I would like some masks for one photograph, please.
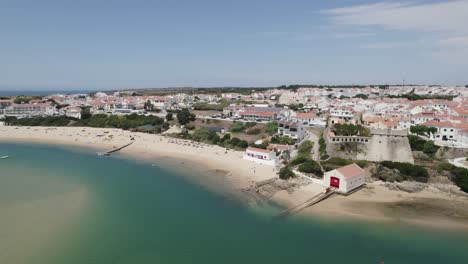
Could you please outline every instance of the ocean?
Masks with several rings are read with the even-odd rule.
[[[73,264],[96,263],[101,264],[134,263],[204,263],[270,263],[345,263],[349,264],[378,263],[468,263],[468,234],[441,231],[394,224],[373,224],[353,222],[334,222],[296,217],[278,221],[273,216],[280,210],[270,205],[256,208],[248,207],[233,197],[212,191],[204,185],[192,181],[198,172],[185,171],[162,161],[154,166],[120,156],[100,157],[89,149],[40,145],[0,143],[0,156],[9,155],[9,159],[0,160],[0,263],[49,264]],[[189,172],[195,175],[182,175]]]

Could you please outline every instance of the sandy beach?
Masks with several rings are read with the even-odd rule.
[[[254,187],[255,183],[277,177],[275,169],[270,166],[261,165],[242,159],[243,152],[228,150],[220,147],[157,135],[133,132],[113,129],[71,127],[51,128],[47,127],[0,127],[0,142],[22,142],[76,146],[93,148],[93,151],[107,151],[131,142],[131,138],[135,139],[132,145],[122,150],[121,153],[135,159],[150,162],[169,160],[174,163],[178,163],[186,170],[194,169],[212,173],[222,178],[219,183],[226,183],[236,190],[242,190]],[[390,190],[378,183],[369,183],[365,188],[347,197],[336,195],[325,201],[302,211],[299,215],[309,217],[319,217],[336,221],[354,219],[360,221],[383,222],[399,222],[448,229],[461,229],[468,230],[468,197],[457,196],[434,189],[426,189],[417,193],[408,193],[400,191]],[[275,202],[286,207],[296,205],[310,198],[316,193],[322,191],[323,187],[313,184],[309,184],[289,190],[278,191],[271,199]],[[204,178],[193,181],[207,180]],[[237,192],[242,195],[242,191]]]

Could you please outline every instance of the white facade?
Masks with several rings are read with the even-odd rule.
[[[352,164],[345,166],[325,173],[323,180],[326,187],[336,188],[336,191],[341,193],[346,194],[364,185],[365,183],[365,171],[355,164]]]
[[[346,120],[350,120],[354,118],[354,113],[352,110],[346,109],[332,109],[330,112],[331,116]]]
[[[43,103],[39,103],[37,104],[13,104],[9,106],[4,109],[4,115],[9,116],[21,117],[44,116],[51,116],[57,113],[55,107],[54,107],[49,104]]]
[[[278,134],[281,136],[286,136],[293,139],[297,141],[301,141],[304,138],[305,134],[305,129],[301,122],[293,121],[280,121],[278,125]]]
[[[276,152],[269,150],[261,149],[257,148],[249,147],[246,151],[243,157],[243,158],[247,160],[257,162],[255,163],[269,165],[273,166],[277,165],[277,161],[278,161],[276,154]]]

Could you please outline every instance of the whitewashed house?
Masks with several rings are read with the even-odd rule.
[[[271,165],[274,166],[276,165],[278,160],[275,151],[271,150],[259,149],[261,148],[248,147],[250,148],[247,148],[243,158],[250,161],[253,161],[259,164]]]
[[[281,136],[286,136],[296,141],[300,141],[304,138],[305,134],[305,129],[302,123],[297,121],[289,120],[283,120],[278,123],[278,134]]]
[[[294,119],[306,125],[323,126],[327,125],[326,124],[326,121],[322,118],[318,117],[315,113],[311,112],[306,112],[308,113],[297,113]]]
[[[56,114],[56,108],[53,106],[47,103],[27,103],[23,104],[13,104],[9,106],[4,109],[4,115],[9,116],[13,116],[21,118],[25,117],[42,116],[51,116],[55,114]]]
[[[323,178],[325,186],[332,188],[335,188],[337,192],[341,193],[346,194],[364,185],[365,185],[365,171],[357,165],[353,163],[353,164],[348,165],[325,173]]]

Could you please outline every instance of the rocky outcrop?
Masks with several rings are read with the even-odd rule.
[[[398,190],[410,193],[420,192],[421,191],[428,187],[427,184],[417,182],[405,181],[403,182],[386,182],[384,186],[392,190]]]

